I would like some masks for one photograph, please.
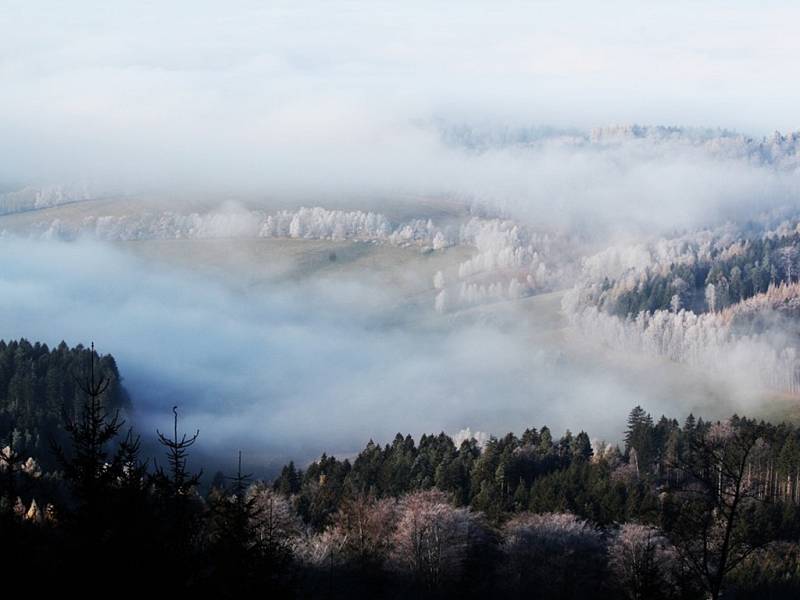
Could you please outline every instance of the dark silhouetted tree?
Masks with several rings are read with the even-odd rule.
[[[264,546],[261,542],[256,525],[259,515],[256,497],[246,494],[252,475],[242,473],[242,456],[240,450],[236,475],[228,478],[231,483],[226,490],[217,492],[212,501],[209,535],[209,549],[210,569],[216,582],[224,585],[224,589],[219,589],[221,593],[233,595],[254,591],[267,583],[274,576],[273,565],[265,560]]]
[[[728,574],[752,554],[764,546],[770,539],[769,525],[759,520],[758,504],[763,502],[762,488],[764,484],[751,466],[751,459],[765,431],[763,426],[752,421],[735,417],[729,421],[714,424],[692,438],[690,452],[685,453],[679,465],[688,476],[668,506],[671,510],[670,534],[687,569],[700,581],[711,598],[715,600],[720,597]]]
[[[199,512],[195,498],[195,491],[203,472],[192,473],[187,469],[188,450],[196,441],[199,435],[199,429],[191,437],[183,433],[179,438],[178,429],[178,413],[177,406],[173,406],[174,417],[173,436],[169,437],[157,430],[158,441],[166,450],[167,468],[157,465],[151,479],[162,515],[162,519],[167,535],[167,545],[174,558],[187,557],[190,553],[192,538]]]
[[[71,444],[69,452],[53,442],[53,449],[63,472],[64,478],[71,488],[78,503],[76,515],[85,527],[85,533],[96,532],[103,524],[103,512],[106,507],[109,491],[116,483],[121,473],[122,459],[120,452],[111,453],[108,446],[117,436],[125,422],[120,419],[118,410],[111,414],[107,412],[103,400],[110,383],[110,378],[96,373],[96,352],[92,343],[88,371],[76,379],[79,388],[87,398],[75,417],[65,417],[67,431]]]

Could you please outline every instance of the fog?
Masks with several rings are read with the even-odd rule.
[[[472,2],[448,3],[269,2],[69,3],[6,1],[0,8],[0,191],[54,184],[87,186],[97,196],[135,198],[162,198],[166,210],[175,198],[210,197],[213,204],[347,206],[388,211],[398,203],[453,202],[544,229],[579,235],[590,247],[755,217],[766,210],[797,209],[800,187],[795,149],[787,165],[753,160],[742,144],[704,143],[728,128],[756,138],[796,128],[800,83],[793,76],[800,43],[795,31],[800,9],[788,1],[756,6],[729,2],[507,3],[500,8]],[[618,355],[569,338],[557,313],[526,301],[494,312],[441,317],[397,298],[397,291],[361,276],[276,279],[256,288],[234,285],[210,272],[133,256],[121,246],[93,241],[39,242],[8,236],[0,238],[0,337],[96,345],[115,356],[134,396],[134,421],[145,432],[168,426],[172,405],[181,405],[187,430],[199,427],[207,450],[241,447],[265,461],[330,452],[351,453],[371,437],[386,441],[396,432],[457,431],[465,427],[500,434],[549,423],[555,430],[587,428],[593,436],[618,440],[627,410],[636,405],[677,416],[694,409],[712,415],[757,408],[755,392],[697,376],[672,365]],[[590,128],[634,123],[710,128],[667,139],[624,139],[595,145]]]
[[[460,3],[457,11],[447,4],[327,2],[241,2],[226,7],[212,2],[115,3],[113,8],[99,2],[11,2],[0,8],[0,71],[4,84],[0,104],[0,182],[4,185],[88,181],[113,190],[188,189],[273,196],[304,195],[459,194],[508,202],[511,197],[541,206],[541,195],[577,194],[572,203],[604,202],[619,195],[603,181],[609,165],[585,156],[569,161],[559,152],[531,162],[517,153],[496,152],[477,158],[443,144],[437,122],[510,128],[534,125],[570,131],[612,124],[638,123],[731,128],[757,136],[795,129],[800,86],[791,76],[800,44],[794,31],[800,9],[791,3],[774,2],[767,8],[741,4],[732,12],[729,1],[644,6],[637,2],[585,3],[530,2],[488,8],[482,3]],[[739,187],[722,168],[700,178],[695,156],[668,153],[669,165],[655,167],[672,185],[646,204],[643,213],[688,189],[721,185],[720,195]],[[622,163],[623,189],[649,190],[647,170],[627,173]],[[611,202],[605,214],[636,205]],[[566,186],[564,178],[577,167],[577,184]],[[744,174],[745,190],[764,185]],[[600,188],[586,198],[585,187]],[[697,204],[696,192],[684,206]]]
[[[567,350],[547,341],[544,332],[559,329],[552,316],[526,315],[507,303],[503,319],[420,319],[418,314],[397,320],[391,290],[366,287],[358,281],[320,278],[246,293],[200,273],[154,265],[99,242],[34,242],[8,238],[0,240],[0,327],[4,337],[87,345],[93,340],[101,352],[114,354],[134,401],[133,422],[146,436],[169,425],[172,405],[180,405],[186,429],[201,428],[203,453],[241,448],[262,464],[283,458],[307,459],[323,451],[350,454],[371,438],[387,442],[398,431],[415,435],[443,430],[453,434],[466,427],[498,434],[546,424],[557,430],[587,428],[596,436],[618,440],[627,411],[640,402],[655,411],[688,412],[717,398],[708,385],[685,375],[683,383],[669,383],[674,373],[666,366],[663,375],[648,374],[647,364],[632,366],[588,359],[589,350]],[[711,409],[715,415],[735,406],[731,398]]]

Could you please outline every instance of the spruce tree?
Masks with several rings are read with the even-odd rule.
[[[188,450],[196,441],[199,435],[199,429],[191,437],[183,433],[179,438],[178,429],[178,413],[177,406],[173,406],[174,419],[173,436],[169,437],[157,430],[158,441],[166,449],[167,469],[157,464],[151,479],[158,501],[167,533],[167,547],[177,559],[188,557],[190,553],[193,532],[195,525],[197,511],[193,505],[193,493],[201,478],[203,472],[192,473],[187,469]]]
[[[81,377],[76,377],[77,385],[86,397],[84,405],[75,417],[65,416],[66,428],[71,444],[70,452],[65,451],[60,445],[53,443],[52,447],[65,478],[72,490],[78,505],[77,518],[88,523],[85,531],[97,533],[102,523],[106,497],[121,473],[122,462],[120,453],[110,453],[108,446],[117,436],[124,423],[119,416],[119,410],[110,415],[105,408],[104,397],[111,379],[95,372],[96,354],[93,342],[91,347],[88,372]]]
[[[215,581],[223,586],[220,592],[232,595],[255,590],[258,583],[273,575],[269,564],[264,561],[265,556],[264,547],[257,536],[255,522],[260,512],[256,506],[256,498],[247,496],[247,492],[252,475],[242,473],[242,454],[240,450],[238,457],[238,465],[236,475],[228,478],[231,483],[226,490],[216,494],[212,501],[212,508],[210,538],[210,566]]]

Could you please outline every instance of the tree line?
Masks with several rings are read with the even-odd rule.
[[[164,456],[143,458],[139,438],[125,423],[116,389],[120,380],[112,358],[79,348],[71,377],[80,401],[61,414],[60,435],[48,440],[52,469],[27,452],[41,447],[15,444],[14,408],[7,407],[0,436],[0,559],[11,578],[93,595],[127,592],[194,593],[228,598],[258,591],[280,597],[493,597],[706,598],[795,597],[800,589],[800,429],[788,423],[776,425],[736,416],[724,421],[655,419],[639,406],[631,411],[621,445],[592,441],[586,431],[555,436],[546,425],[478,443],[474,438],[457,444],[443,433],[415,438],[398,434],[390,444],[369,443],[353,460],[324,456],[301,469],[289,462],[272,481],[254,481],[246,471],[247,457],[235,456],[229,474],[215,473],[208,488],[200,487],[206,477],[191,461],[191,449],[203,440],[200,432],[182,432],[177,407],[168,431],[156,433]],[[32,404],[47,404],[46,396],[32,396]],[[24,403],[16,403],[22,417],[31,413]],[[36,361],[52,352],[39,348]]]

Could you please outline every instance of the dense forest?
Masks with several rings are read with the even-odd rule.
[[[779,222],[765,215],[761,220],[741,226],[729,225],[656,240],[649,243],[610,247],[585,260],[578,283],[562,297],[562,308],[570,321],[586,338],[620,350],[668,358],[725,380],[732,371],[740,373],[743,379],[771,389],[792,393],[800,391],[800,330],[797,325],[800,314],[800,227],[796,219]]]
[[[85,395],[74,375],[81,372],[90,360],[91,350],[82,346],[70,348],[63,342],[51,350],[46,344],[28,342],[24,339],[10,342],[0,341],[0,433],[21,454],[35,458],[48,472],[56,466],[50,448],[50,438],[65,444],[63,424],[81,411],[85,401]],[[107,355],[98,357],[96,367],[98,377],[108,378],[109,385],[103,396],[103,402],[110,411],[118,410],[125,411],[130,404],[113,357]]]
[[[610,306],[612,312],[619,316],[635,315],[643,311],[670,310],[677,311],[683,308],[697,313],[718,311],[759,294],[766,293],[770,287],[784,283],[792,283],[800,280],[800,234],[794,233],[781,237],[757,237],[736,242],[722,250],[714,250],[709,255],[690,262],[671,263],[667,269],[660,269],[646,277],[634,288],[621,291],[613,296]],[[608,289],[614,284],[607,281],[604,286]]]
[[[466,439],[458,443],[443,433],[415,438],[399,434],[387,445],[371,442],[351,460],[324,455],[302,469],[289,462],[273,481],[253,481],[246,472],[247,456],[231,457],[231,472],[206,476],[192,461],[192,448],[203,441],[201,432],[182,433],[177,408],[171,431],[155,433],[164,457],[142,457],[139,439],[123,422],[128,401],[113,359],[82,347],[50,349],[23,341],[0,344],[2,411],[0,426],[0,514],[2,565],[16,577],[93,597],[120,589],[140,593],[190,593],[228,597],[257,592],[280,597],[387,597],[698,598],[795,598],[800,588],[800,429],[787,423],[776,425],[736,416],[718,423],[689,416],[682,422],[665,417],[655,419],[639,406],[630,412],[622,445],[592,441],[586,432],[555,434],[544,425],[484,441]]]

